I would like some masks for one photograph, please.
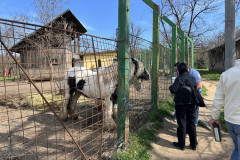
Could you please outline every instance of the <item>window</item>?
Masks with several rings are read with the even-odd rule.
[[[101,67],[102,67],[101,62],[100,58],[99,60],[98,58],[98,68]]]
[[[51,59],[52,64],[54,65],[58,65],[58,59]]]

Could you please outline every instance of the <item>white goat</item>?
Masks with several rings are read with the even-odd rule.
[[[66,77],[64,87],[65,85],[64,101],[63,106],[60,110],[60,116],[64,122],[68,119],[68,114],[74,118],[72,119],[76,119],[79,117],[75,113],[75,107],[78,99],[80,95],[82,95],[89,98],[98,99],[101,97],[100,95],[99,84],[101,90],[102,98],[104,101],[104,117],[105,123],[109,131],[117,127],[112,117],[117,117],[117,104],[116,106],[117,98],[117,94],[118,72],[118,63],[114,62],[111,66],[98,68],[99,82],[98,81],[97,73],[84,67],[75,67],[68,69]],[[130,61],[130,65],[129,80],[131,85],[132,83],[137,90],[141,89],[141,84],[142,80],[149,80],[149,74],[142,63],[133,58]]]

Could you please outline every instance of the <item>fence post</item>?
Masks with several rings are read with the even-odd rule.
[[[176,25],[170,20],[165,16],[163,16],[162,19],[172,27],[172,36],[171,51],[172,51],[171,56],[172,56],[171,59],[171,74],[173,77],[174,73],[174,65],[176,62],[176,57],[177,41],[177,30],[178,32],[177,27],[178,29],[177,25]]]
[[[194,68],[194,47],[193,42],[188,36],[188,40],[191,44],[191,68]]]
[[[158,105],[158,86],[159,68],[159,21],[160,23],[159,19],[160,11],[159,6],[150,0],[143,0],[145,3],[153,9],[153,50],[152,67],[152,103],[152,108],[153,110],[157,109]]]
[[[180,33],[181,38],[181,42],[180,45],[181,43],[180,48],[180,62],[184,62],[184,48],[185,42],[184,44],[185,39],[184,32],[179,28],[177,28],[179,35]]]
[[[188,55],[189,51],[188,44],[188,39],[185,35],[185,61],[188,66],[189,66],[189,62]]]
[[[128,141],[129,133],[129,117],[126,108],[126,104],[128,99],[129,91],[129,0],[119,0],[118,3],[118,126],[117,131],[118,147],[120,147],[124,142]]]
[[[171,74],[173,78],[174,72],[174,65],[176,62],[176,55],[177,41],[176,43],[177,39],[177,27],[175,24],[172,28],[172,44],[171,48],[172,52],[172,56],[171,69]]]
[[[165,70],[166,60],[166,49],[163,45],[164,50],[163,53],[163,70],[165,74]]]

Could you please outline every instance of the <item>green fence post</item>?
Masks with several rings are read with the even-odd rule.
[[[185,35],[185,60],[187,65],[189,66],[188,57],[188,51],[189,53],[188,48],[189,50],[188,45],[188,39]]]
[[[179,35],[180,33],[181,38],[181,42],[180,45],[181,43],[180,48],[180,61],[183,62],[184,62],[184,44],[185,40],[184,33],[180,28],[177,28]]]
[[[163,70],[165,74],[165,70],[166,60],[166,49],[163,45],[164,50],[163,53],[163,66],[164,64]]]
[[[177,29],[178,27],[170,20],[165,16],[163,16],[162,19],[172,27],[172,41],[171,48],[172,52],[171,57],[172,55],[171,60],[171,70],[170,68],[171,72],[172,77],[174,74],[174,65],[176,62],[176,56],[177,40]]]
[[[147,66],[146,63],[146,53],[147,55],[146,51],[142,52],[144,53],[144,66],[146,67]]]
[[[142,0],[153,9],[153,47],[152,70],[152,104],[152,108],[153,110],[157,109],[158,105],[158,86],[159,68],[159,22],[160,24],[159,18],[160,10],[159,6],[155,4],[152,0]]]
[[[172,44],[171,48],[172,52],[172,56],[171,69],[171,74],[173,78],[174,75],[174,65],[176,62],[176,55],[177,41],[176,43],[177,39],[177,26],[176,25],[172,27]]]
[[[191,67],[194,68],[194,48],[193,41],[188,37],[187,37],[189,42],[191,43]]]
[[[129,91],[129,0],[119,0],[118,3],[118,39],[119,43],[118,48],[118,97],[118,125],[117,134],[118,146],[119,146],[123,143],[128,141],[129,133],[129,118],[128,114],[126,110],[126,103],[128,99]]]
[[[149,55],[148,59],[149,58],[148,70],[151,71],[151,51],[148,51]]]
[[[194,48],[193,41],[187,36],[185,36],[185,41],[186,45],[185,52],[186,60],[188,64],[188,65],[193,68],[194,66]],[[191,56],[191,62],[189,62],[189,53],[188,42],[192,43],[191,44],[191,54],[190,52]],[[191,63],[191,66],[190,65]]]
[[[190,67],[194,68],[194,50],[193,41],[191,39],[191,58],[192,66]]]

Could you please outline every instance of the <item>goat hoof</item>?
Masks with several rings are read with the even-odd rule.
[[[77,120],[78,119],[78,115],[76,114],[75,113],[72,117],[73,120]]]
[[[62,121],[65,122],[69,119],[67,117],[65,118],[61,118]]]

